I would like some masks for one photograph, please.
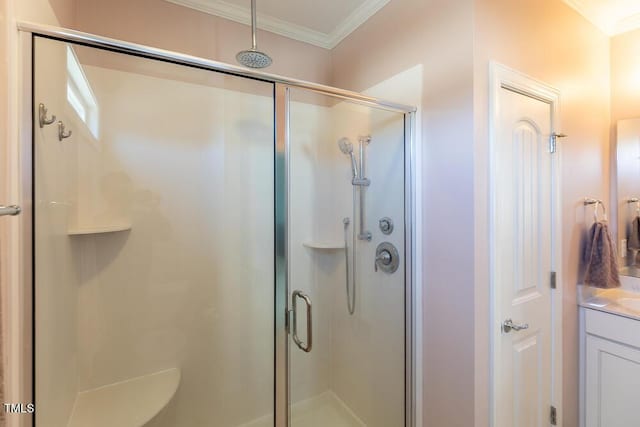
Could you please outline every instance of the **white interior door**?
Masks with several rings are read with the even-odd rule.
[[[552,402],[552,353],[553,349],[551,272],[553,252],[553,173],[550,137],[552,130],[553,103],[501,85],[496,94],[497,109],[493,158],[494,224],[493,230],[494,254],[493,266],[494,314],[494,427],[531,427],[551,425],[550,413]],[[510,318],[513,323],[513,329],[503,326]]]

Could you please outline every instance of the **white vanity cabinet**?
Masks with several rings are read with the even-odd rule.
[[[582,307],[580,311],[581,335],[581,427],[629,427],[640,426],[640,320],[615,314]]]

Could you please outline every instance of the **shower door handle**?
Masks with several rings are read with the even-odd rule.
[[[311,351],[313,343],[312,324],[312,304],[308,295],[299,290],[297,290],[292,293],[292,311],[293,315],[292,324],[292,336],[295,343],[299,348],[307,353]],[[302,299],[305,303],[307,307],[306,325],[307,329],[307,343],[303,342],[298,336],[297,331],[297,299]]]

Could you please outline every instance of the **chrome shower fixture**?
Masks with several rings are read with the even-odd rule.
[[[341,151],[345,154],[349,155],[351,160],[352,173],[353,177],[352,179],[356,179],[358,175],[358,169],[356,160],[355,156],[353,152],[353,145],[348,138],[344,137],[337,142]]]
[[[252,68],[266,68],[272,64],[272,59],[266,53],[262,52],[257,49],[257,28],[256,5],[256,0],[251,0],[251,19],[252,41],[252,48],[245,50],[239,52],[236,56],[237,61],[244,66]]]
[[[343,220],[344,231],[345,267],[345,281],[347,301],[347,306],[349,314],[352,315],[355,313],[356,297],[356,278],[355,262],[352,269],[350,268],[349,245],[349,235],[348,230],[350,222],[350,218],[346,217]],[[355,239],[353,239],[353,243],[352,254],[355,254]],[[350,269],[352,273],[350,273]]]
[[[365,188],[369,186],[371,182],[366,176],[366,147],[371,143],[371,136],[361,136],[358,138],[359,146],[359,172],[357,176],[351,180],[354,187],[354,193],[357,186],[359,189],[359,232],[357,236],[359,240],[372,241],[372,232],[365,230]]]
[[[365,155],[366,147],[371,141],[371,136],[361,136],[358,138],[359,146],[359,158],[360,162],[359,173],[352,181],[352,184],[356,186],[365,186],[365,187],[370,185],[370,180],[365,177],[366,170],[366,159]]]
[[[365,177],[366,165],[366,154],[365,156],[366,147],[371,141],[371,137],[367,135],[358,137],[359,147],[359,164],[356,159],[353,151],[353,145],[347,137],[343,137],[338,140],[338,146],[343,153],[349,155],[351,160],[352,178],[351,182],[353,186],[354,217],[355,215],[355,204],[356,192],[359,196],[359,227],[360,231],[357,236],[357,239],[369,241],[373,238],[371,232],[365,230],[365,214],[364,216],[365,201],[364,188],[369,186],[372,181]]]
[[[345,259],[345,264],[346,270],[345,281],[348,311],[351,316],[355,313],[356,303],[356,293],[357,273],[356,268],[357,248],[357,240],[372,241],[372,232],[365,230],[365,190],[370,184],[370,180],[365,177],[366,161],[365,151],[366,147],[371,141],[371,136],[362,136],[358,138],[359,146],[359,163],[356,159],[353,145],[348,137],[343,137],[338,140],[338,147],[342,153],[350,156],[351,162],[352,178],[351,182],[352,186],[352,205],[354,221],[351,234],[352,240],[351,258],[349,255],[349,236],[348,229],[351,222],[348,217],[343,219],[344,233]],[[359,231],[356,235],[355,224],[356,213],[358,216]],[[381,263],[386,267],[386,260],[382,260]],[[359,203],[359,208],[356,207],[356,198]],[[388,228],[393,229],[392,224]]]

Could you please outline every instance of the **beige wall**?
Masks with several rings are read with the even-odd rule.
[[[74,14],[75,0],[13,0],[15,7],[15,16],[17,20],[31,22],[60,26],[70,26],[74,20]]]
[[[333,50],[333,85],[355,90],[363,90],[419,64],[423,64],[422,120],[419,124],[423,133],[422,182],[422,196],[425,201],[423,216],[423,259],[418,260],[424,268],[423,299],[424,321],[424,379],[423,419],[428,426],[467,427],[474,425],[473,391],[474,346],[473,323],[474,280],[473,181],[473,6],[472,1],[429,0],[392,1]],[[445,248],[451,248],[451,242],[465,242],[457,245],[455,254]]]
[[[578,324],[576,297],[576,285],[579,280],[579,268],[581,239],[586,227],[591,225],[580,200],[587,195],[608,200],[609,146],[608,132],[609,118],[609,39],[570,8],[555,0],[518,1],[508,0],[476,0],[475,60],[476,200],[476,246],[477,263],[476,306],[476,390],[478,398],[476,410],[481,420],[486,419],[488,400],[481,392],[488,382],[488,300],[487,216],[488,172],[488,77],[489,61],[493,60],[520,71],[559,89],[561,93],[560,131],[570,136],[562,141],[562,238],[563,252],[562,269],[564,340],[563,375],[563,427],[575,427],[578,422]]]
[[[74,28],[96,34],[180,52],[233,64],[237,64],[235,57],[236,53],[251,46],[250,27],[160,0],[113,0],[109,1],[95,0],[83,0],[77,2]],[[321,83],[329,84],[331,59],[330,51],[267,32],[259,31],[257,45],[275,60],[268,72]]]
[[[612,129],[618,120],[640,117],[640,29],[633,31],[616,36],[611,38],[611,117]]]

